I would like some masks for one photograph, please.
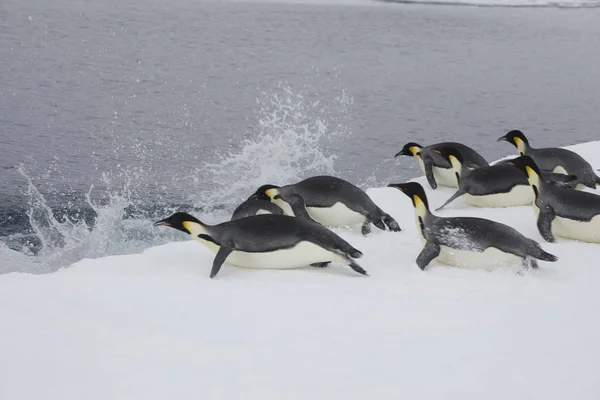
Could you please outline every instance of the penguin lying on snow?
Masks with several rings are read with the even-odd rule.
[[[597,184],[600,184],[600,178],[595,174],[594,170],[588,162],[575,152],[561,148],[543,148],[535,149],[530,146],[528,141],[524,134],[518,130],[513,130],[501,137],[497,141],[506,141],[514,145],[518,150],[521,155],[527,155],[531,157],[539,169],[549,171],[575,175],[578,179],[579,184],[577,189],[581,189],[585,186],[595,189]]]
[[[399,225],[393,218],[378,207],[364,191],[342,179],[330,176],[315,176],[297,183],[280,187],[273,185],[263,185],[256,191],[255,195],[260,196],[266,195],[276,204],[282,208],[287,215],[295,215],[290,205],[290,199],[292,195],[300,195],[304,201],[310,217],[321,224],[332,227],[362,224],[362,233],[366,236],[370,231],[370,223],[385,231],[386,224],[391,231],[401,231]]]
[[[522,156],[508,162],[523,171],[532,187],[535,197],[533,205],[537,218],[537,226],[540,233],[547,242],[555,242],[554,235],[589,242],[600,243],[600,196],[592,193],[568,189],[549,185],[540,178],[540,170],[532,158],[528,156]]]
[[[465,217],[444,218],[433,215],[429,210],[428,201],[422,186],[414,182],[399,184],[393,184],[387,185],[401,191],[411,199],[415,210],[415,215],[419,234],[425,246],[417,258],[416,263],[421,269],[425,269],[432,260],[437,259],[444,263],[457,266],[474,268],[488,266],[493,266],[520,261],[524,267],[538,268],[536,259],[547,261],[556,261],[557,257],[542,250],[537,242],[526,237],[507,225],[481,218]]]
[[[451,147],[445,147],[439,153],[451,164],[455,173],[460,188],[442,205],[435,210],[438,211],[457,198],[463,196],[466,203],[480,207],[507,207],[531,204],[533,196],[529,183],[518,170],[511,166],[502,164],[477,168],[473,170],[463,167],[463,158],[460,152]]]
[[[216,253],[211,272],[210,277],[216,276],[224,262],[241,267],[261,269],[288,269],[335,261],[348,265],[355,271],[364,275],[368,274],[351,258],[360,258],[363,254],[330,230],[308,219],[273,214],[257,215],[225,222],[217,225],[207,225],[187,213],[178,212],[163,220],[156,222],[154,226],[168,226],[187,233]]]
[[[401,155],[410,156],[416,158],[430,185],[433,189],[437,188],[438,184],[450,187],[458,187],[458,183],[450,163],[434,150],[440,151],[442,148],[449,147],[457,149],[462,155],[465,166],[472,168],[484,167],[489,165],[487,161],[473,149],[460,143],[452,142],[443,142],[424,147],[413,142],[409,142],[393,157],[395,158]]]
[[[490,166],[471,169],[464,167],[461,153],[453,147],[442,148],[439,153],[450,162],[456,175],[459,186],[458,191],[447,200],[443,205],[435,210],[438,211],[457,198],[464,195],[464,200],[469,204],[480,207],[508,207],[532,204],[533,196],[529,183],[525,177],[511,165],[507,163],[501,163]],[[576,177],[548,172],[542,172],[542,178],[550,184],[567,187],[575,185]]]

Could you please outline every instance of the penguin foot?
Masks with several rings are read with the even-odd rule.
[[[365,222],[362,226],[362,233],[364,236],[368,235],[371,231],[370,222]]]
[[[321,263],[317,263],[309,264],[313,267],[320,268],[324,268],[329,266],[330,262],[319,262]]]

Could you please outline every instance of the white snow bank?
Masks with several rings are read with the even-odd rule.
[[[376,230],[366,239],[357,231],[336,230],[366,255],[359,262],[371,275],[363,278],[343,265],[282,271],[247,270],[225,265],[215,280],[208,277],[213,255],[197,242],[179,242],[152,248],[141,254],[82,261],[50,275],[11,274],[0,276],[0,399],[8,399],[288,399],[600,399],[600,344],[598,339],[600,292],[600,246],[560,239],[558,244],[544,243],[537,232],[532,208],[470,209],[458,200],[440,215],[478,215],[509,224],[542,243],[544,249],[561,257],[557,263],[540,263],[541,269],[521,276],[508,269],[490,272],[457,269],[434,263],[423,273],[413,262],[420,250],[410,200],[394,188],[369,189],[374,200],[397,219],[404,230],[398,234]],[[600,167],[600,141],[571,147]],[[451,194],[452,188],[429,192],[435,207]]]

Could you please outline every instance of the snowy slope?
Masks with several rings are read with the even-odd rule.
[[[208,279],[213,254],[196,242],[177,242],[149,249],[141,254],[85,260],[50,275],[11,274],[0,276],[0,399],[230,399],[234,398],[255,399],[600,399],[600,345],[598,341],[600,292],[600,246],[560,239],[557,244],[544,243],[536,230],[532,208],[473,209],[458,200],[439,215],[466,215],[481,216],[510,224],[561,258],[557,263],[540,263],[541,270],[519,275],[509,268],[490,272],[447,267],[434,262],[424,273],[413,262],[420,250],[410,200],[396,189],[377,188],[367,191],[376,202],[398,220],[404,231],[393,233],[376,230],[366,239],[357,230],[335,230],[366,254],[359,262],[371,275],[363,278],[343,265],[282,271],[255,271],[224,265],[216,279]],[[600,141],[571,147],[600,167]],[[452,193],[452,189],[428,190],[432,206],[438,206]]]

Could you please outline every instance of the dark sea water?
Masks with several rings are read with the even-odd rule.
[[[130,0],[80,1],[3,0],[0,6],[0,262],[0,272],[19,271],[46,272],[84,258],[133,252],[177,238],[172,233],[153,230],[150,221],[177,209],[191,210],[213,221],[224,220],[230,211],[262,183],[282,184],[320,173],[336,174],[365,188],[418,175],[415,160],[392,158],[407,140],[430,144],[448,139],[471,145],[490,161],[514,150],[495,139],[511,129],[522,129],[536,146],[561,145],[600,139],[600,8],[491,8],[374,3],[334,4]]]

